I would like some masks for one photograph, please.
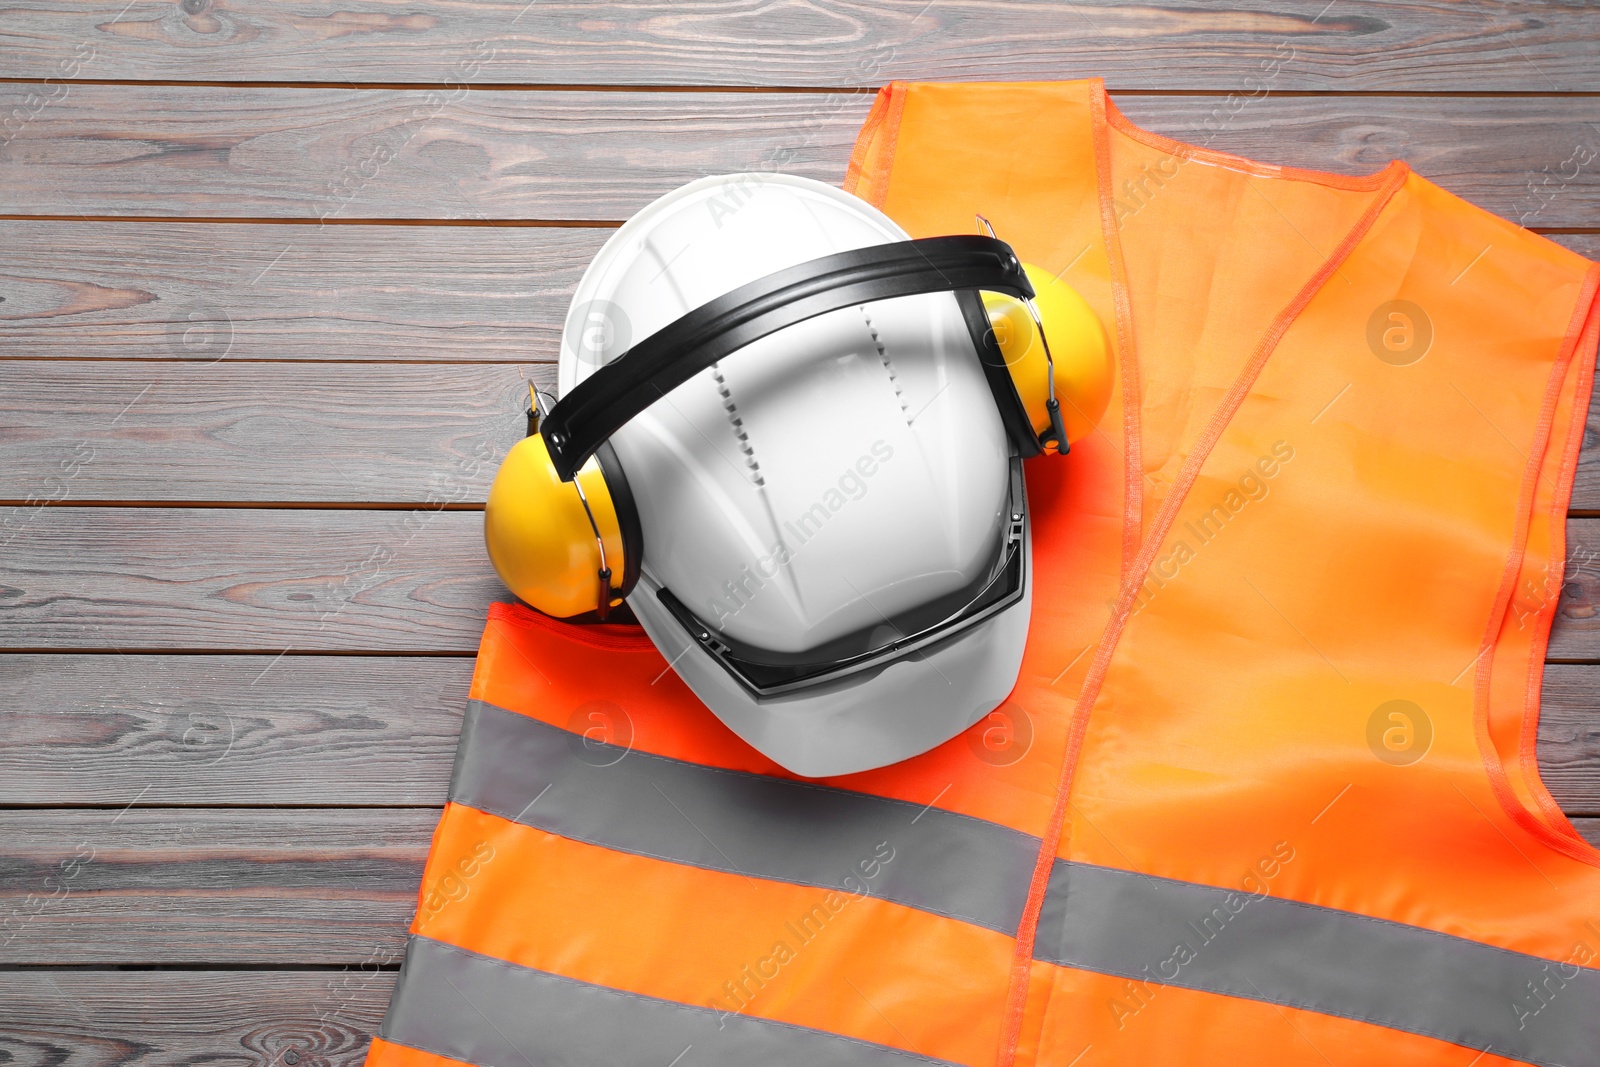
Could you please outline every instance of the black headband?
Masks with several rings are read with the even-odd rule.
[[[607,439],[671,390],[734,351],[772,333],[821,314],[862,303],[918,294],[984,290],[1030,300],[1035,294],[1018,258],[1007,243],[987,236],[956,235],[876,245],[814,259],[752,281],[694,309],[642,341],[580,383],[541,420],[539,427],[557,475],[567,482]]]

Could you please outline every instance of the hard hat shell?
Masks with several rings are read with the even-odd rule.
[[[1011,448],[954,294],[940,293],[883,300],[818,316],[752,343],[671,391],[611,438],[638,510],[645,546],[638,585],[627,601],[675,671],[726,725],[781,765],[805,776],[837,775],[895,762],[942,743],[995,708],[1015,684],[1027,630],[1031,583],[1010,607],[948,638],[873,669],[781,694],[758,695],[740,684],[690,636],[661,599],[663,588],[727,640],[782,656],[902,635],[900,617],[982,582],[1000,554],[1009,505]],[[741,174],[701,179],[664,196],[627,222],[602,248],[580,283],[564,329],[557,387],[563,395],[605,363],[690,310],[767,274],[831,253],[909,238],[897,225],[865,202],[821,183],[783,174]]]

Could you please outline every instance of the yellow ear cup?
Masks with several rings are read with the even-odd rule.
[[[544,613],[558,617],[570,617],[599,608],[601,554],[577,489],[556,477],[542,436],[534,434],[515,444],[503,462],[490,489],[485,514],[485,539],[490,560],[500,577],[514,594]],[[598,462],[592,457],[576,475],[594,516],[603,544],[613,587],[621,584],[624,564],[622,536],[613,500]]]
[[[1055,390],[1069,442],[1074,444],[1091,433],[1108,406],[1113,386],[1111,351],[1099,318],[1076,290],[1044,269],[1024,263],[1024,269],[1036,292],[1035,303],[1049,341],[1054,364]],[[1035,431],[1041,434],[1051,426],[1045,403],[1050,393],[1046,353],[1026,305],[1004,294],[984,293],[983,298],[1001,351]]]

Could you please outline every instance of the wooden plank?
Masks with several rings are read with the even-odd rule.
[[[0,560],[0,651],[56,649],[142,651],[164,650],[454,652],[475,651],[488,603],[507,596],[482,551],[482,514],[449,510],[374,511],[35,507],[14,509],[11,524],[0,535],[11,540]],[[1570,556],[1550,648],[1552,660],[1600,662],[1600,518],[1569,519]]]
[[[427,509],[402,511],[253,510],[27,507],[0,537],[12,539],[0,559],[0,638],[4,648],[193,649],[471,652],[475,650],[489,602],[506,596],[482,549],[482,513]]]
[[[194,88],[81,85],[20,123],[0,159],[0,213],[206,217],[620,220],[680,183],[714,172],[783,170],[838,183],[871,97],[859,94],[473,91],[448,99],[439,91],[239,88],[207,89],[205,109],[194,107]],[[1349,173],[1371,173],[1395,155],[1450,190],[1523,224],[1554,228],[1586,227],[1600,208],[1600,168],[1593,165],[1600,96],[1569,97],[1556,108],[1545,98],[1290,97],[1266,94],[1258,97],[1130,96],[1120,101],[1131,118],[1156,131],[1267,161]],[[38,86],[0,85],[0,115],[20,107]]]
[[[257,804],[374,805],[443,803],[473,665],[471,658],[299,656],[125,656],[110,654],[0,656],[0,805],[184,805]],[[1600,666],[1555,664],[1546,669],[1538,748],[1542,775],[1559,804],[1571,814],[1600,815]]]
[[[1550,235],[1550,239],[1592,260],[1600,260],[1600,233],[1558,233]]]
[[[130,222],[118,225],[0,219],[0,358],[88,357],[217,360],[512,361],[554,358],[563,317],[580,275],[613,229],[431,226],[358,227]]]
[[[1537,748],[1541,777],[1561,808],[1571,815],[1600,816],[1600,666],[1552,664],[1546,666],[1542,692]],[[1600,818],[1591,819],[1591,839],[1600,845]]]
[[[100,804],[187,805],[443,805],[473,668],[472,658],[301,656],[154,656],[109,654],[0,656],[0,805]]]
[[[369,364],[0,361],[0,391],[6,409],[0,431],[0,500],[41,503],[87,500],[313,502],[396,502],[437,505],[483,502],[505,452],[526,434],[530,381],[553,391],[554,365],[408,366]],[[7,516],[17,509],[0,507],[0,544]]]
[[[1235,88],[1253,85],[1274,58],[1284,67],[1273,81],[1285,89],[1538,91],[1600,88],[1593,59],[1600,37],[1582,5],[1502,0],[1385,2],[1294,0],[1219,8],[1177,2],[988,4],[975,0],[819,0],[803,5],[761,6],[722,0],[669,10],[638,3],[482,0],[469,4],[414,0],[401,8],[375,0],[235,0],[192,3],[34,0],[9,15],[2,70],[12,76],[179,80],[303,80],[336,82],[463,81],[545,84],[875,85],[890,79],[1021,80],[1104,74],[1120,87]]]
[[[1570,511],[1592,515],[1600,514],[1600,390],[1596,390],[1591,403],[1586,432],[1582,441],[1579,460],[1575,474]],[[1600,261],[1600,233],[1552,234],[1552,240],[1593,260]]]
[[[396,976],[375,962],[346,972],[240,971],[0,972],[0,1053],[15,1067],[193,1067],[199,1063],[242,1067],[362,1067],[370,1038],[383,1018]]]
[[[1553,661],[1600,662],[1600,565],[1600,518],[1569,518],[1567,525],[1567,562],[1563,573],[1558,603],[1547,652],[1547,659]],[[1525,591],[1516,601],[1521,611],[1538,607]]]
[[[133,809],[125,811],[0,810],[0,963],[360,963],[376,953],[398,954],[415,908],[422,867],[439,812],[435,809]]]
[[[1596,390],[1592,400],[1585,433],[1580,446],[1579,462],[1575,471],[1572,495],[1569,504],[1569,510],[1574,513],[1594,516],[1600,513],[1600,390]]]
[[[789,171],[837,183],[872,97],[866,94],[529,92],[478,90],[451,97],[443,91],[242,88],[204,89],[205,108],[195,107],[195,90],[170,86],[142,87],[82,85],[21,124],[0,158],[0,213],[268,217],[313,220],[362,218],[615,220],[625,218],[662,193],[704,174],[751,169]],[[29,86],[0,85],[0,116],[24,105]]]

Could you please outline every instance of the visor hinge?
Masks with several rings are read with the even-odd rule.
[[[700,630],[697,635],[700,642],[712,652],[718,655],[722,655],[732,651],[731,646],[725,644],[712,635],[709,630]]]

